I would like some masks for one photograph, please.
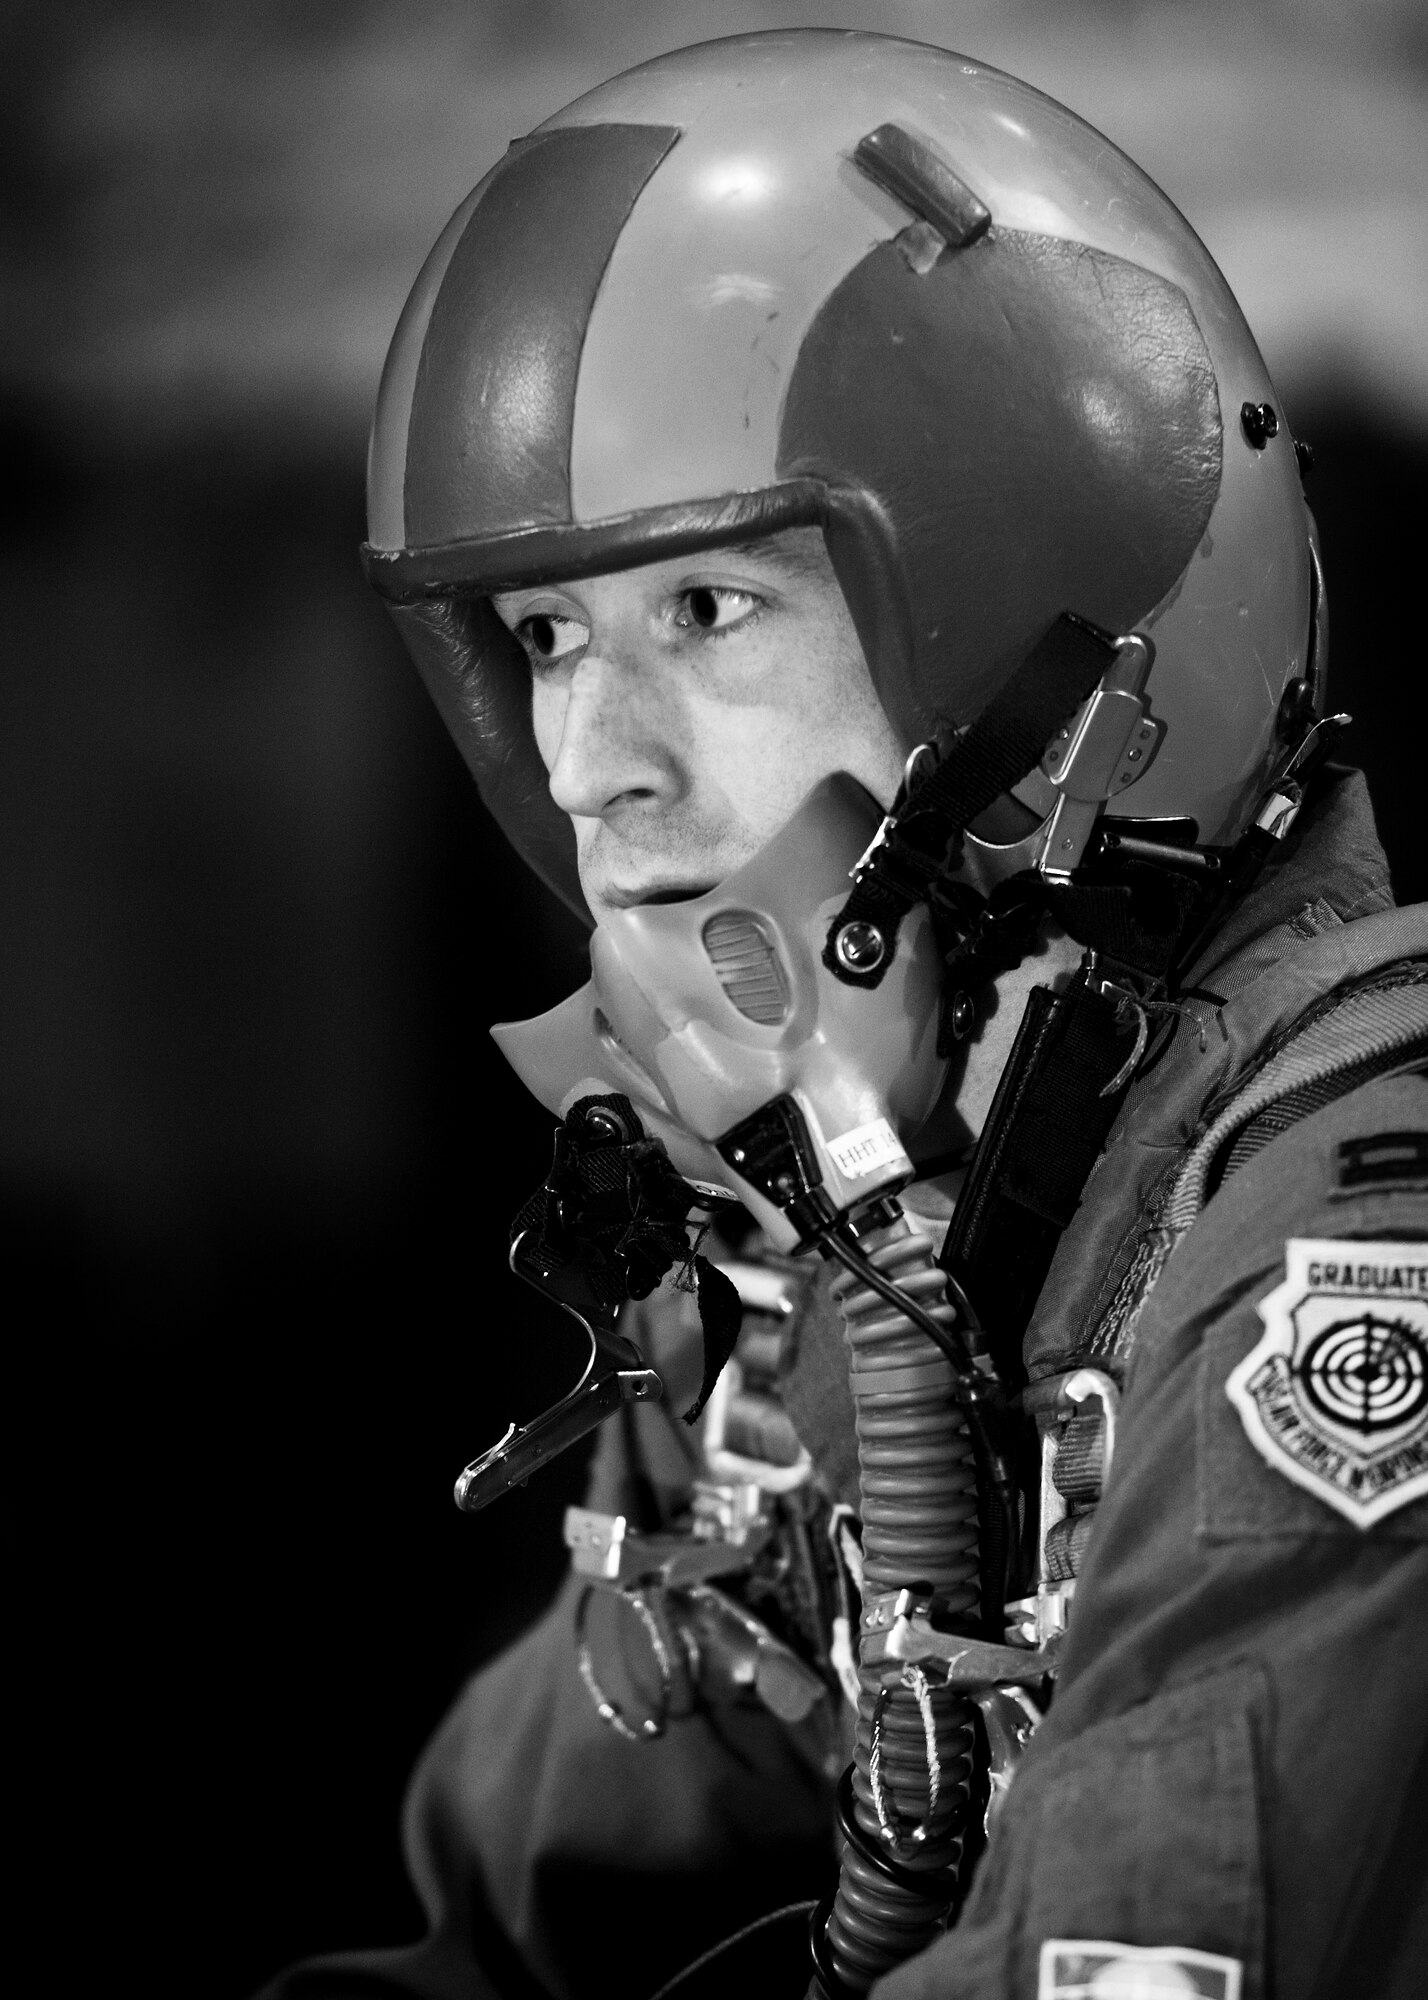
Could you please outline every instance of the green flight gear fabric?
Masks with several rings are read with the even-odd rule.
[[[1296,1481],[1252,1444],[1226,1383],[1266,1332],[1258,1307],[1284,1278],[1289,1241],[1401,1242],[1404,1255],[1428,1266],[1428,1183],[1340,1185],[1341,1148],[1376,1133],[1428,1130],[1428,1081],[1417,1077],[1374,1083],[1305,1118],[1230,1178],[1171,1256],[1141,1315],[1112,1468],[1078,1583],[1057,1697],[1021,1765],[958,1928],[936,1948],[879,1983],[878,2000],[1038,1994],[1038,1958],[1046,1939],[1095,1940],[1203,1951],[1239,1962],[1243,1997],[1374,1994],[1380,2000],[1422,1993],[1428,1958],[1428,1845],[1421,1835],[1428,1777],[1428,1706],[1421,1697],[1428,1632],[1428,1499],[1412,1498],[1365,1529]]]
[[[1126,1378],[1116,1456],[1079,1579],[1058,1694],[1018,1771],[955,1930],[874,1988],[880,2000],[1043,2000],[1075,1990],[1199,1992],[1259,2000],[1419,1994],[1428,1957],[1424,1656],[1428,1656],[1428,1498],[1410,1498],[1364,1527],[1267,1458],[1226,1386],[1267,1334],[1262,1303],[1285,1282],[1289,1243],[1378,1244],[1428,1239],[1428,1175],[1412,1173],[1413,1147],[1374,1151],[1384,1134],[1428,1134],[1428,1081],[1409,1075],[1367,1084],[1313,1112],[1231,1170],[1176,1243],[1135,1318],[1133,1346],[1098,1360]],[[300,1967],[269,1988],[264,2000],[469,2000],[646,1995],[725,1932],[832,1883],[832,1745],[826,1717],[790,1730],[756,1707],[692,1711],[653,1743],[627,1743],[599,1721],[574,1665],[574,1585],[508,1654],[472,1680],[420,1764],[407,1805],[407,1854],[432,1930],[425,1945]],[[1167,1174],[1290,1025],[1344,984],[1428,951],[1428,908],[1395,911],[1362,779],[1342,772],[1331,780],[1194,976],[1208,1000],[1130,1095],[1055,1259],[1025,1343],[1034,1380],[1094,1355]],[[817,1279],[810,1284],[780,1391],[830,1497],[855,1498],[856,1470],[841,1337]],[[656,1410],[635,1409],[601,1438],[590,1504],[606,1511],[673,1510],[692,1470],[687,1444]],[[1160,1989],[1126,1983],[1148,1975],[1138,1953],[1158,1953]],[[653,1330],[667,1343],[679,1340],[678,1307]],[[620,1697],[638,1703],[637,1663]]]

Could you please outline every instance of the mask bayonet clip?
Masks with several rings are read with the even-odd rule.
[[[664,1387],[658,1372],[646,1366],[636,1344],[563,1298],[559,1301],[583,1329],[591,1342],[586,1366],[574,1389],[525,1427],[511,1423],[499,1442],[468,1464],[455,1482],[454,1499],[461,1511],[476,1512],[518,1485],[596,1427],[624,1402],[660,1400]],[[516,1237],[511,1253],[512,1269],[547,1291],[521,1254],[529,1232]]]

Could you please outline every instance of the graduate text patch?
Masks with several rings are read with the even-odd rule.
[[[1251,1442],[1271,1466],[1364,1529],[1428,1490],[1428,1242],[1290,1239],[1286,1244],[1286,1278],[1257,1305],[1265,1335],[1232,1372],[1226,1386]]]

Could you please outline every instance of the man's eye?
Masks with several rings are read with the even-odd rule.
[[[760,610],[760,600],[751,592],[728,586],[698,586],[683,592],[674,622],[678,627],[719,634],[741,624]]]
[[[521,620],[517,628],[517,635],[533,662],[545,663],[559,659],[580,649],[588,641],[588,631],[580,621],[554,613],[535,613]]]

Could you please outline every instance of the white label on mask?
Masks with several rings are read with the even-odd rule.
[[[892,1165],[910,1170],[910,1165],[896,1136],[887,1120],[880,1118],[827,1141],[827,1151],[844,1179],[855,1180],[865,1177],[882,1167]]]

